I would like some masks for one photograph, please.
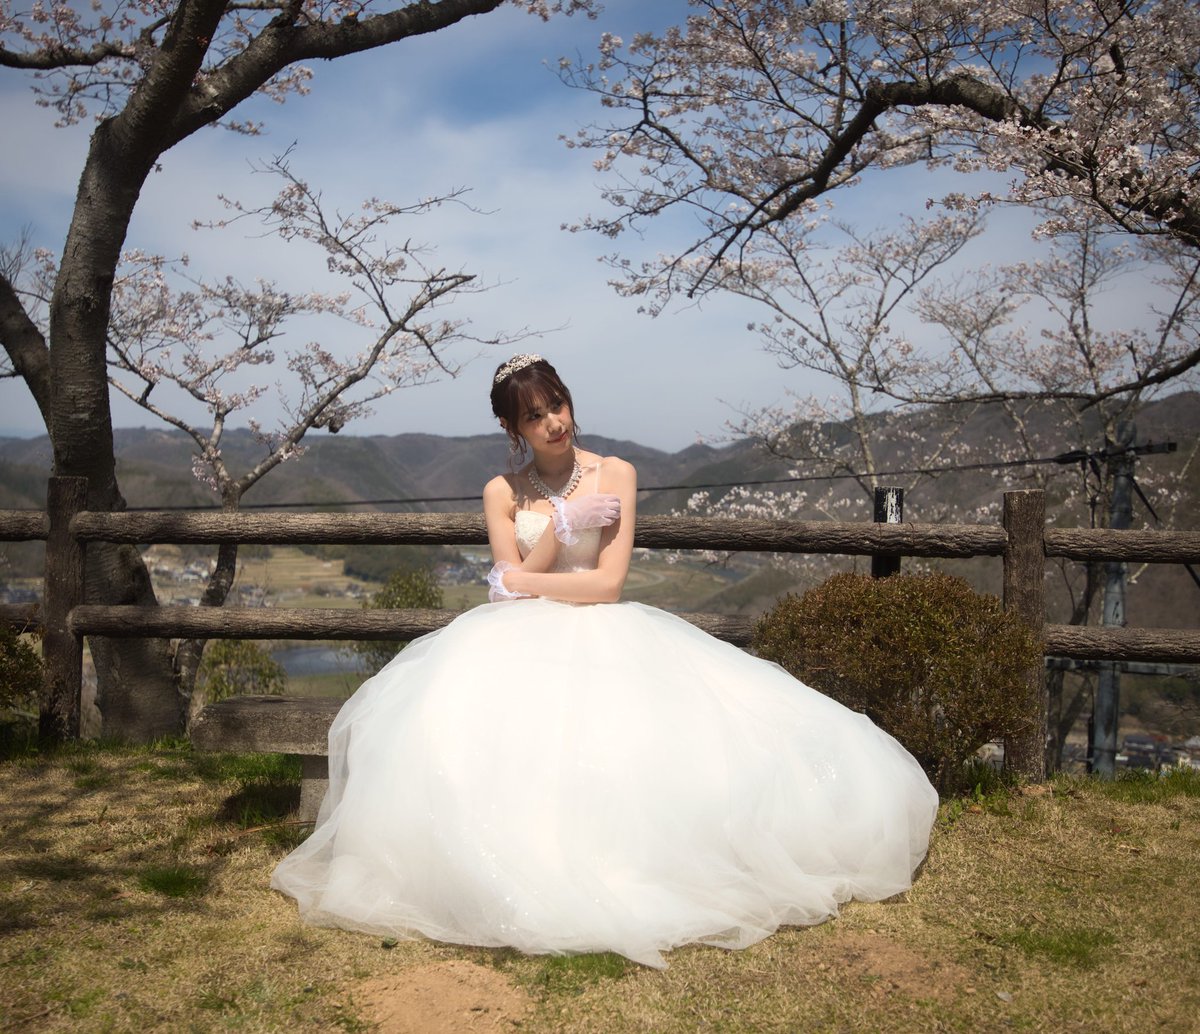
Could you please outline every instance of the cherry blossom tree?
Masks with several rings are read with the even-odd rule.
[[[595,166],[609,177],[602,194],[612,209],[572,226],[619,239],[660,219],[664,236],[684,229],[682,246],[642,261],[610,255],[618,289],[657,314],[674,298],[725,291],[749,295],[773,310],[772,322],[758,324],[767,349],[814,369],[814,357],[828,354],[829,307],[845,308],[841,287],[815,292],[805,269],[820,265],[828,244],[828,212],[836,198],[886,189],[889,171],[916,166],[967,173],[965,190],[923,200],[965,214],[1006,206],[1036,211],[1040,218],[1035,238],[1062,242],[1046,259],[981,274],[970,286],[944,287],[922,300],[918,315],[950,336],[940,354],[917,355],[900,328],[887,334],[864,323],[851,299],[835,346],[841,358],[815,362],[847,389],[882,394],[902,403],[1068,399],[1081,411],[1105,398],[1127,398],[1137,405],[1145,390],[1178,380],[1200,365],[1200,336],[1195,332],[1197,261],[1200,259],[1200,7],[1188,0],[1040,0],[1036,3],[963,3],[956,0],[897,5],[892,0],[693,0],[687,25],[602,43],[599,60],[590,66],[563,61],[560,73],[569,84],[597,93],[611,117],[581,130],[566,143],[597,152]],[[1098,291],[1130,263],[1153,262],[1165,308],[1148,314],[1149,325],[1100,333],[1086,319]],[[1056,328],[1028,337],[1010,329],[1015,311],[1040,296],[1040,325]],[[944,219],[909,226],[930,235],[926,245],[910,239],[908,249],[937,248]],[[856,263],[865,236],[858,230],[846,262]],[[855,351],[865,325],[872,343],[868,356]],[[931,189],[944,187],[947,176],[930,177]],[[997,327],[1010,327],[998,348]]]
[[[896,413],[863,422],[861,399],[887,399],[913,407],[990,405],[1003,413],[1010,433],[995,460],[1039,453],[1034,416],[1039,405],[1062,402],[1091,448],[1098,432],[1110,439],[1157,387],[1184,383],[1200,364],[1200,341],[1195,320],[1200,226],[1200,8],[1190,0],[1040,0],[1036,3],[893,2],[889,0],[695,0],[688,24],[625,41],[608,36],[594,65],[562,64],[564,81],[599,95],[609,115],[566,142],[595,151],[609,209],[572,226],[623,242],[656,228],[682,239],[647,261],[622,252],[609,256],[618,289],[659,312],[673,299],[726,291],[755,296],[772,314],[755,328],[768,349],[833,376],[838,383],[835,404],[806,398],[789,414],[765,414],[744,428],[766,443],[799,443],[798,458],[815,461],[812,439],[830,460],[827,416],[841,412],[850,431],[833,433],[865,482],[874,468],[863,441],[892,434]],[[1048,257],[925,288],[910,314],[937,348],[918,348],[902,327],[872,333],[870,353],[861,354],[861,327],[838,327],[837,359],[821,361],[821,334],[834,318],[853,319],[855,302],[809,288],[828,237],[827,208],[887,186],[896,169],[948,170],[930,179],[925,206],[966,214],[1017,206],[1041,213],[1036,238],[1055,243]],[[1121,326],[1101,327],[1093,310],[1106,282],[1149,262],[1162,305]],[[746,494],[737,508],[787,507],[795,493]],[[1088,577],[1075,597],[1076,618],[1090,612],[1096,582]],[[964,174],[961,190],[949,190],[950,170]],[[1103,469],[1092,497],[1102,500],[1107,491]],[[762,290],[764,261],[774,279]]]
[[[702,495],[691,499],[691,511],[781,519],[844,515],[865,503],[879,479],[881,449],[887,466],[909,471],[905,485],[923,520],[996,518],[1002,489],[1040,486],[1056,500],[1059,515],[1081,525],[1107,526],[1115,467],[1141,407],[1163,389],[1154,373],[1172,367],[1200,331],[1200,257],[1172,242],[1121,244],[1087,223],[1058,235],[1042,259],[964,270],[944,264],[981,231],[978,224],[942,219],[860,239],[826,257],[811,242],[794,250],[780,226],[763,231],[749,247],[739,267],[721,271],[721,288],[759,301],[769,317],[753,327],[764,347],[782,361],[834,379],[833,398],[799,397],[792,406],[761,410],[732,427],[789,464],[803,487],[737,490],[716,501]],[[1101,566],[1060,563],[1056,575],[1064,620],[1082,624],[1096,619],[1103,580]],[[986,471],[986,504],[955,512],[928,477],[934,470],[956,468]],[[1051,673],[1053,753],[1060,757],[1063,740],[1088,700],[1087,685],[1065,694],[1061,669]],[[1150,472],[1138,479],[1160,517],[1171,522],[1179,479]],[[1137,299],[1144,310],[1103,311],[1108,294]],[[962,433],[972,422],[989,427],[982,448],[970,445],[981,436]],[[1112,462],[1095,462],[1102,442]]]
[[[67,235],[57,252],[43,331],[5,269],[0,275],[0,337],[15,374],[22,377],[38,404],[51,439],[55,473],[89,478],[88,507],[103,511],[124,506],[116,476],[109,399],[108,346],[132,347],[119,324],[114,327],[114,290],[120,279],[129,226],[143,186],[162,155],[202,128],[215,125],[254,135],[260,124],[238,115],[241,104],[260,94],[279,101],[306,92],[311,75],[304,62],[335,59],[449,28],[466,18],[494,11],[503,0],[441,0],[395,4],[380,0],[265,0],[248,4],[226,0],[101,0],[89,5],[34,0],[27,8],[0,5],[0,67],[30,76],[36,99],[64,124],[95,120]],[[179,729],[186,707],[164,642],[93,640],[102,709],[110,733],[146,738]],[[153,588],[136,549],[89,548],[89,585],[97,603],[153,603]],[[273,325],[267,288],[240,295],[233,284],[223,302],[212,286],[204,305],[240,313],[254,339]],[[298,372],[319,396],[342,376],[316,352],[308,352]],[[559,11],[589,11],[590,0],[520,0],[520,5],[542,18]],[[161,380],[166,374],[139,352],[129,351],[131,375]],[[339,420],[340,403],[332,401],[314,411],[313,422]],[[203,379],[204,360],[192,371],[181,352],[176,374]],[[410,334],[422,319],[415,313],[403,333]],[[152,260],[141,275],[154,276]]]
[[[798,457],[817,455],[794,436],[832,427],[829,416],[849,420],[855,474],[869,481],[874,467],[864,415],[874,406],[877,426],[892,425],[881,400],[916,405],[1003,404],[1023,454],[1032,446],[1020,409],[1037,400],[1068,400],[1078,423],[1093,428],[1100,402],[1107,434],[1157,386],[1181,383],[1200,363],[1196,316],[1200,213],[1200,9],[1188,0],[1111,0],[965,4],[950,0],[898,5],[886,0],[695,0],[688,23],[625,41],[607,35],[596,64],[561,63],[565,82],[598,94],[610,117],[566,141],[595,151],[611,210],[575,225],[617,240],[661,220],[663,237],[682,232],[683,245],[643,261],[613,253],[614,286],[656,315],[677,298],[726,291],[754,298],[768,314],[751,329],[783,363],[834,377],[835,402],[806,398],[795,412],[758,414],[741,427],[774,449],[785,430]],[[899,293],[907,258],[884,253],[900,239],[848,229],[848,252],[830,265],[828,213],[836,201],[887,188],[889,172],[914,166],[967,173],[964,190],[916,201],[966,215],[1015,205],[1038,213],[1037,239],[1052,246],[1036,261],[978,272]],[[1101,329],[1091,311],[1106,285],[1136,267],[1155,278],[1160,305],[1138,315],[1136,324]],[[938,249],[952,220],[910,221],[904,246],[914,256]],[[908,325],[886,320],[900,300],[913,304]],[[935,347],[922,347],[910,337],[915,324],[927,340],[937,330]]]
[[[696,10],[685,26],[636,37],[627,48],[621,39],[606,36],[596,65],[562,64],[566,82],[597,92],[614,117],[605,124],[584,128],[569,144],[595,149],[598,168],[614,175],[604,194],[615,210],[579,224],[614,238],[678,208],[690,213],[702,232],[678,252],[625,272],[631,285],[697,294],[716,288],[723,264],[741,262],[748,242],[772,225],[808,220],[822,197],[858,186],[865,174],[919,163],[962,171],[1011,173],[1016,178],[997,191],[994,178],[939,199],[957,209],[1003,203],[1045,206],[1049,212],[1043,231],[1051,234],[1086,221],[1138,236],[1162,237],[1200,250],[1200,55],[1200,9],[1190,0],[1040,0],[1036,3],[963,3],[953,0],[898,5],[890,0],[690,0]]]
[[[730,427],[738,437],[754,440],[767,454],[802,464],[806,473],[846,479],[860,490],[859,500],[871,499],[881,467],[876,442],[889,440],[889,466],[933,465],[954,457],[957,430],[970,411],[967,407],[946,407],[922,421],[919,433],[877,384],[919,378],[928,363],[902,332],[923,291],[981,230],[980,220],[970,216],[945,216],[927,221],[904,219],[893,230],[864,233],[847,224],[838,225],[838,236],[826,246],[816,246],[790,224],[771,226],[756,238],[739,266],[722,269],[715,283],[723,290],[751,300],[764,309],[764,316],[747,328],[782,367],[813,373],[830,385],[830,396],[808,395],[750,413]],[[849,501],[845,493],[825,492],[821,504],[806,493],[806,501],[820,510]],[[917,471],[906,487],[911,490],[926,476]],[[667,301],[661,292],[650,306]]]
[[[186,257],[170,263],[161,256],[126,251],[117,270],[108,329],[110,385],[132,402],[193,440],[193,472],[217,494],[225,511],[238,510],[244,494],[280,464],[303,453],[305,435],[316,427],[336,433],[350,422],[371,412],[371,403],[442,373],[455,374],[445,348],[464,339],[494,346],[513,338],[478,339],[463,320],[440,317],[437,312],[463,294],[480,290],[474,275],[435,265],[433,251],[408,235],[403,246],[387,245],[385,235],[394,220],[411,221],[449,203],[462,203],[462,190],[402,207],[373,198],[352,215],[329,215],[320,195],[294,172],[286,155],[259,169],[284,181],[272,204],[255,209],[225,198],[232,216],[215,227],[250,218],[280,238],[317,249],[329,271],[348,282],[349,291],[293,294],[261,278],[249,288],[229,276],[212,283],[190,277]],[[284,364],[296,383],[295,392],[272,393],[257,380],[280,365],[273,345],[294,321],[318,316],[333,317],[344,327],[337,335],[361,334],[367,345],[351,355],[336,354],[318,340],[283,355]],[[43,315],[58,275],[54,255],[42,251],[28,278],[10,277],[29,314]],[[262,448],[261,458],[245,471],[232,471],[220,447],[224,433],[238,415],[247,416],[251,434]],[[236,578],[237,544],[221,545],[200,605],[223,606]],[[205,641],[189,640],[174,648],[173,663],[180,690],[197,710],[196,675]],[[250,415],[256,402],[275,393],[285,415],[268,429]],[[190,409],[203,415],[203,424],[184,415]]]

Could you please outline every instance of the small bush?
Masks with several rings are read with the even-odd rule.
[[[1040,660],[1040,647],[1034,635],[992,597],[976,594],[964,580],[946,575],[897,575],[884,579],[841,574],[800,597],[787,595],[759,622],[752,645],[759,656],[776,662],[804,682],[866,715],[906,746],[941,792],[956,789],[965,764],[984,743],[1024,731],[1030,722],[1022,673]]]
[[[11,757],[29,749],[36,741],[38,733],[40,692],[43,676],[43,666],[39,651],[17,632],[6,625],[0,625],[0,757]]]
[[[287,677],[284,667],[272,657],[268,650],[254,641],[232,640],[218,640],[207,645],[200,666],[196,689],[206,703],[214,703],[232,696],[247,694],[280,695],[286,692]]]
[[[367,601],[363,601],[363,609],[441,609],[444,604],[442,591],[432,570],[427,567],[394,572],[382,588]],[[364,669],[370,671],[378,670],[406,646],[408,642],[394,641],[358,641],[351,646],[354,654],[358,656]]]
[[[0,624],[0,710],[21,712],[36,715],[38,711],[40,686],[42,679],[42,662],[38,651],[9,626]]]

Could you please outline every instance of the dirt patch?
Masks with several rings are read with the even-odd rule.
[[[881,995],[900,994],[913,999],[934,1000],[944,1003],[954,1001],[964,993],[973,993],[971,973],[965,968],[947,960],[931,959],[907,946],[872,931],[847,931],[841,933],[827,945],[822,966],[831,968],[846,976],[869,984],[873,992]]]
[[[354,1001],[362,1018],[377,1024],[378,1034],[456,1034],[467,1031],[477,1034],[497,1034],[513,1030],[533,1007],[529,997],[517,989],[499,972],[464,961],[449,961],[423,966],[395,975],[372,978],[353,988]]]

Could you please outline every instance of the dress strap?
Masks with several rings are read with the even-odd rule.
[[[600,470],[603,460],[602,458],[597,462],[596,467],[595,492],[599,493],[600,485]]]

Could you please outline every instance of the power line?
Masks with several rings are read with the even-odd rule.
[[[878,471],[872,474],[849,472],[819,475],[807,475],[735,481],[639,487],[638,494],[672,491],[749,487],[777,484],[790,484],[905,476],[916,474],[929,475],[1043,465],[1095,464],[1099,460],[1126,453],[1135,454],[1176,452],[1177,442],[1135,444],[1124,448],[1089,450],[1078,449],[1047,457]],[[397,505],[478,502],[481,496],[477,493],[464,496],[416,497],[352,500],[340,500],[244,504],[241,509],[246,510]],[[129,507],[129,511],[220,510],[219,504]]]

